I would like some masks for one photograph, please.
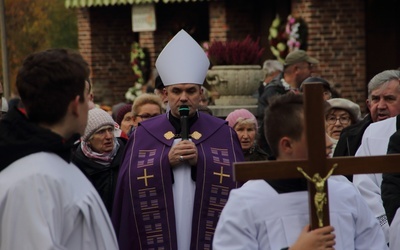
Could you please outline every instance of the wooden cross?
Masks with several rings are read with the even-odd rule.
[[[322,84],[318,83],[309,83],[304,85],[304,103],[305,129],[307,141],[308,159],[295,161],[259,161],[234,163],[234,180],[242,182],[254,179],[264,179],[268,180],[277,179],[304,178],[303,174],[296,169],[300,167],[311,177],[318,173],[323,179],[335,165],[333,175],[348,175],[365,173],[394,173],[399,171],[400,154],[381,156],[353,157],[342,157],[326,158],[325,129],[323,90]],[[321,227],[314,202],[314,198],[317,192],[316,186],[308,181],[309,201],[309,209],[311,230]],[[329,199],[322,207],[323,214],[322,222],[323,226],[329,225]],[[328,197],[328,184],[327,181],[323,187],[326,197]]]

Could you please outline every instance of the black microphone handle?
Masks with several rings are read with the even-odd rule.
[[[181,136],[182,140],[187,140],[189,139],[188,122],[188,117],[186,116],[182,116],[180,117],[181,131]]]

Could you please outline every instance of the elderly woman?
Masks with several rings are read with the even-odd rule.
[[[80,142],[77,147],[72,160],[81,170],[93,184],[103,201],[109,213],[111,214],[114,196],[115,188],[125,146],[126,140],[122,138],[116,138],[114,135],[114,125],[115,123],[110,114],[103,110],[98,108],[95,108],[88,111],[88,123]]]
[[[255,117],[252,113],[245,109],[237,109],[229,114],[225,120],[228,121],[228,125],[232,127],[236,132],[239,138],[244,155],[246,161],[259,161],[268,159],[268,154],[263,151],[256,142],[258,127],[257,121]]]
[[[361,117],[361,114],[359,105],[349,100],[342,98],[335,98],[327,100],[329,105],[325,112],[325,128],[326,132],[331,139],[333,143],[333,152],[338,140],[343,129],[347,127],[360,121]]]

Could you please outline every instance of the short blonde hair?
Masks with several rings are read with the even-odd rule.
[[[132,112],[134,117],[138,116],[139,108],[146,104],[154,104],[160,107],[160,112],[161,114],[163,110],[162,106],[162,102],[161,98],[157,95],[148,93],[143,93],[145,94],[142,94],[136,98],[132,106]]]
[[[257,129],[258,124],[257,126],[257,121],[255,119],[239,117],[236,121],[236,122],[233,128],[235,129],[238,125],[246,125],[250,124],[254,125],[255,130],[257,131],[258,127]]]

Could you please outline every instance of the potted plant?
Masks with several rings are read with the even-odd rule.
[[[253,41],[249,35],[242,41],[233,40],[225,42],[217,41],[211,43],[207,50],[208,56],[213,66],[214,65],[261,65],[261,59],[264,49],[259,46],[259,39]]]
[[[248,36],[245,39],[240,41],[234,40],[224,42],[218,41],[211,43],[206,51],[210,60],[212,66],[207,75],[206,80],[213,90],[218,92],[220,98],[216,100],[216,105],[242,105],[246,104],[251,105],[255,104],[257,100],[250,96],[257,90],[260,80],[262,80],[261,60],[264,49],[259,46],[259,38],[255,41]]]

